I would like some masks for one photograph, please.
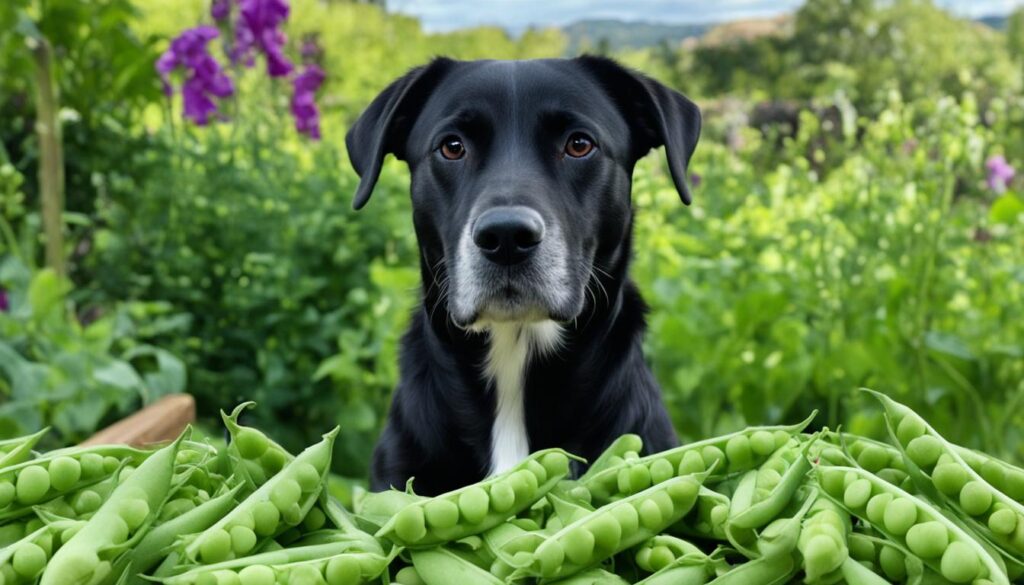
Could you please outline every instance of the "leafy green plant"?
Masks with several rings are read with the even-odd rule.
[[[13,437],[51,425],[59,434],[58,444],[77,442],[87,437],[103,423],[131,412],[141,403],[152,401],[166,394],[184,391],[186,375],[182,362],[165,350],[135,342],[131,307],[124,306],[103,315],[93,315],[86,324],[74,317],[67,297],[71,284],[48,269],[33,273],[11,256],[0,262],[0,288],[7,291],[9,307],[0,313],[0,437]]]

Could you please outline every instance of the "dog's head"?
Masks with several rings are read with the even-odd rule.
[[[420,245],[426,287],[437,295],[456,324],[467,327],[505,321],[573,320],[584,309],[586,285],[595,274],[626,263],[631,229],[631,177],[635,162],[653,148],[665,145],[671,174],[683,202],[690,203],[685,170],[698,139],[701,120],[698,108],[684,96],[602,57],[584,57],[568,60],[458,62],[440,58],[397,79],[374,100],[347,134],[346,143],[351,162],[361,178],[353,206],[359,209],[368,201],[380,172],[383,159],[390,152],[409,164],[414,222]]]

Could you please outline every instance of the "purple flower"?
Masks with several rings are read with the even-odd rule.
[[[698,188],[702,181],[702,175],[695,173],[691,173],[689,179],[690,179],[690,183],[693,188]]]
[[[319,61],[322,56],[323,50],[318,41],[316,35],[306,35],[303,39],[300,48],[300,54],[304,63],[314,63]]]
[[[232,60],[243,62],[250,67],[253,63],[253,51],[260,51],[266,56],[268,74],[272,77],[285,77],[293,71],[293,65],[284,54],[283,50],[287,40],[286,35],[279,28],[289,14],[289,5],[286,0],[240,0],[240,11],[241,17],[236,28],[236,45],[232,53]]]
[[[320,139],[319,116],[319,111],[315,101],[315,94],[321,86],[325,78],[325,74],[321,68],[315,65],[309,65],[298,75],[293,80],[293,87],[294,91],[291,101],[291,111],[295,121],[296,130],[300,133],[306,135],[315,140]]]
[[[217,29],[209,26],[200,26],[185,31],[172,41],[170,48],[158,59],[156,67],[161,77],[166,95],[173,95],[169,74],[179,67],[188,70],[188,76],[182,88],[184,103],[184,115],[200,126],[207,124],[211,115],[217,111],[217,104],[212,98],[225,98],[233,94],[234,89],[231,79],[224,73],[219,64],[209,53],[207,48],[208,42],[220,35]]]
[[[4,312],[8,311],[10,307],[8,294],[6,290],[0,289],[0,312]]]
[[[211,15],[214,20],[218,22],[226,21],[229,17],[231,12],[231,0],[213,0],[211,4]]]
[[[990,189],[997,193],[1002,193],[1006,191],[1008,185],[1015,175],[1015,169],[1008,163],[1003,155],[994,155],[989,158],[986,163],[986,168],[988,172],[987,180],[987,184]]]

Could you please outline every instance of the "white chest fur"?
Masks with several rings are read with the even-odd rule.
[[[508,470],[530,454],[524,408],[524,385],[527,368],[531,359],[553,350],[560,344],[562,331],[559,325],[549,320],[537,323],[494,323],[488,327],[490,334],[490,345],[484,373],[492,383],[495,394],[495,420],[492,429],[491,466],[490,471],[492,475]]]

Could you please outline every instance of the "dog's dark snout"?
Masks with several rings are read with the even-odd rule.
[[[538,246],[543,239],[545,226],[540,214],[532,209],[520,206],[492,208],[481,214],[474,224],[472,234],[474,242],[488,260],[501,265],[509,266],[525,261]]]

